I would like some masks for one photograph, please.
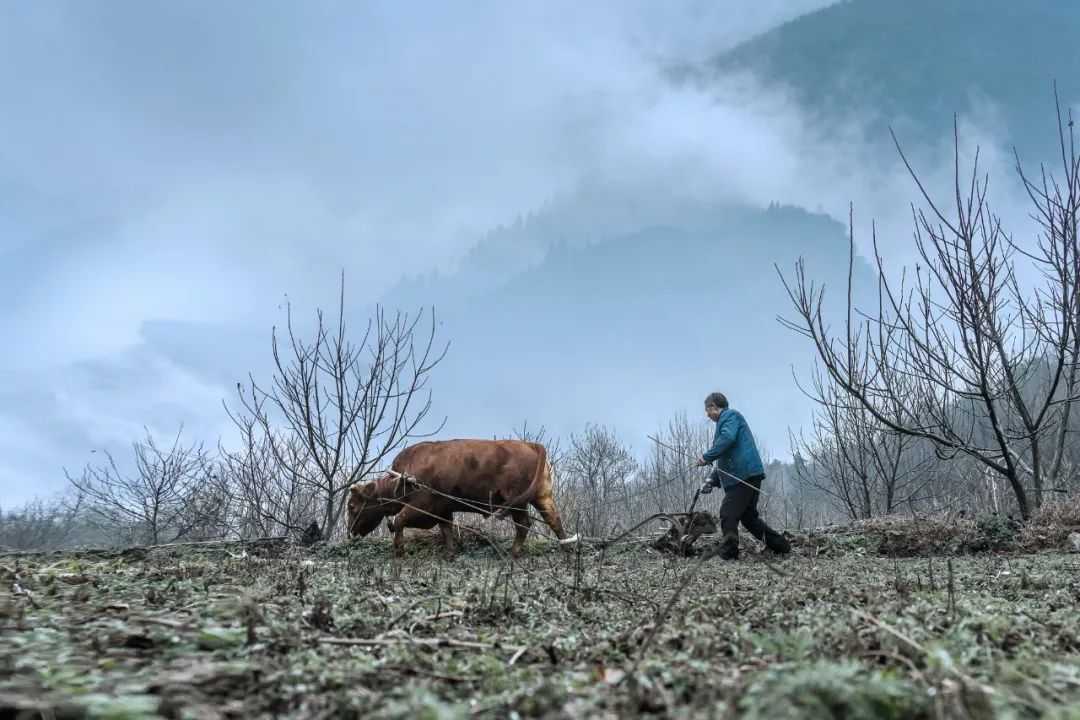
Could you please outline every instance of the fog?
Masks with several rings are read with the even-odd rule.
[[[910,206],[916,194],[888,137],[868,136],[857,115],[848,126],[824,128],[782,88],[762,86],[752,75],[715,77],[706,87],[671,80],[670,67],[701,62],[755,35],[829,3],[816,0],[647,3],[620,1],[592,3],[339,3],[8,3],[0,11],[0,239],[0,330],[8,340],[0,367],[0,504],[7,506],[64,489],[63,466],[75,472],[104,448],[122,453],[146,429],[167,438],[183,424],[185,437],[213,445],[233,432],[222,406],[250,371],[267,376],[271,325],[281,322],[286,299],[300,317],[335,302],[337,275],[344,269],[354,327],[366,324],[365,311],[411,275],[466,268],[470,250],[498,228],[538,214],[575,235],[600,240],[718,205],[762,209],[776,202],[830,215],[842,240],[850,202],[856,205],[859,249],[867,251],[871,217],[879,228],[883,250],[897,266],[910,258]],[[678,378],[679,361],[659,370],[657,386],[628,395],[643,377],[596,372],[587,381],[598,392],[554,394],[541,366],[521,368],[542,410],[520,399],[474,408],[460,398],[497,395],[474,375],[433,375],[433,416],[448,416],[447,431],[503,436],[531,417],[565,434],[589,419],[614,425],[634,444],[674,412],[699,416],[703,395],[729,383],[752,409],[756,392],[773,393],[752,425],[773,456],[786,456],[788,426],[808,412],[786,371],[765,378],[736,355],[713,384],[701,373]],[[961,121],[966,142],[982,142],[984,168],[1005,179],[1012,167],[990,111]],[[945,136],[937,145],[910,148],[932,188],[946,188],[952,168]],[[453,345],[455,374],[484,350],[473,327],[465,343]],[[1019,223],[1025,215],[1014,188],[1006,183],[999,210]],[[772,328],[761,336],[726,339],[768,355]],[[541,263],[544,249],[523,242],[504,250]],[[695,314],[710,303],[710,285],[702,284]],[[762,292],[783,292],[774,275],[762,279]],[[451,307],[455,297],[408,297]],[[544,327],[545,343],[559,336],[561,328]],[[650,344],[648,326],[634,342]],[[441,401],[440,382],[455,388]]]

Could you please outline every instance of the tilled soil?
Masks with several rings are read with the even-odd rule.
[[[795,554],[781,559],[763,557],[748,546],[737,563],[672,557],[637,544],[608,548],[561,549],[535,539],[524,558],[511,563],[503,548],[467,541],[456,559],[447,561],[426,538],[415,538],[405,559],[394,559],[385,540],[259,554],[239,547],[171,548],[134,553],[56,554],[0,557],[0,718],[22,717],[20,711],[52,711],[55,717],[178,718],[366,717],[379,718],[625,717],[646,714],[662,717],[844,718],[1080,717],[1080,555],[1064,553],[897,559],[856,552],[819,553],[819,546],[798,545]],[[689,580],[659,628],[655,621],[684,579]]]

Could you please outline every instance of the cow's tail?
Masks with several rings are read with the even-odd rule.
[[[535,472],[530,484],[526,490],[504,504],[503,508],[493,516],[497,519],[505,517],[511,509],[528,500],[534,499],[549,469],[549,465],[545,446],[539,443],[531,443],[532,447],[537,451],[539,455]]]

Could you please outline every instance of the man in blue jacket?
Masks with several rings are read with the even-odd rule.
[[[716,463],[710,478],[703,486],[701,492],[709,494],[715,486],[723,486],[725,493],[720,510],[721,529],[724,537],[720,555],[725,559],[737,559],[739,552],[738,526],[740,522],[750,533],[763,542],[772,551],[783,554],[790,552],[790,544],[785,537],[768,526],[758,513],[757,507],[760,488],[765,477],[764,468],[751,431],[743,416],[736,410],[729,408],[727,399],[722,393],[716,392],[708,395],[705,401],[705,410],[708,417],[716,423],[713,444],[698,461],[698,467]]]

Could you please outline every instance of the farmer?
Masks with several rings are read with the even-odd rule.
[[[739,553],[738,526],[740,522],[750,533],[763,542],[772,551],[783,554],[790,552],[790,544],[785,537],[768,526],[759,515],[757,508],[760,487],[765,477],[764,468],[750,428],[741,414],[728,406],[728,399],[721,393],[715,392],[708,395],[705,401],[706,416],[716,423],[713,444],[696,463],[703,467],[715,462],[714,470],[702,486],[701,493],[710,493],[714,487],[723,486],[725,493],[720,509],[721,530],[723,534],[721,558],[736,560]]]

